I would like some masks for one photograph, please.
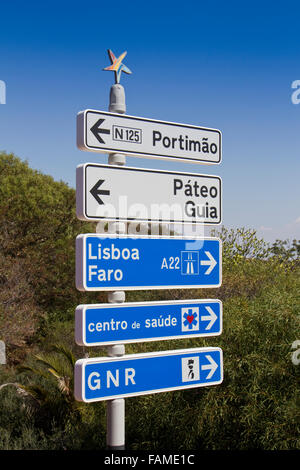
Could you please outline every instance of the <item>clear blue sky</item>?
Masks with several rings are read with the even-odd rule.
[[[126,65],[134,72],[132,76],[122,74],[122,83],[126,89],[127,114],[217,128],[223,133],[223,160],[221,165],[210,166],[173,163],[159,160],[127,159],[128,166],[170,169],[220,175],[224,179],[223,218],[225,227],[254,227],[268,242],[278,238],[300,238],[300,105],[291,103],[292,81],[300,79],[299,2],[246,2],[163,1],[72,1],[1,2],[0,52],[0,80],[5,81],[7,88],[6,105],[0,105],[0,149],[14,153],[35,168],[75,187],[75,169],[78,164],[86,162],[107,162],[106,155],[78,151],[76,144],[76,113],[87,108],[107,110],[109,91],[114,75],[101,69],[109,64],[107,49],[112,49],[117,56],[127,49]]]

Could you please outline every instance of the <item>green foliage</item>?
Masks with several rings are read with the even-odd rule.
[[[299,339],[300,285],[300,241],[277,241],[271,246],[258,238],[254,230],[244,229],[230,230],[224,228],[211,234],[221,238],[223,245],[223,282],[219,289],[204,289],[126,292],[126,301],[185,299],[192,298],[219,298],[223,303],[224,315],[222,335],[212,338],[126,344],[126,353],[189,348],[201,346],[220,346],[224,354],[224,380],[221,385],[126,399],[126,445],[127,449],[170,450],[235,450],[262,449],[267,450],[300,449],[299,367],[291,361],[292,344]],[[66,185],[31,169],[16,157],[2,153],[0,159],[0,330],[8,346],[9,366],[0,368],[0,449],[104,449],[106,430],[106,402],[87,404],[76,402],[73,395],[73,372],[75,359],[106,354],[105,349],[84,348],[74,345],[74,309],[80,303],[107,302],[107,293],[79,293],[74,286],[75,258],[75,238],[79,233],[94,232],[96,226],[78,221],[75,215],[75,192]],[[25,355],[26,346],[32,350],[32,354]],[[14,361],[21,363],[17,370],[14,366]]]
[[[224,318],[223,331],[220,337],[167,343],[164,347],[160,344],[158,349],[186,348],[200,346],[220,346],[224,354],[224,380],[221,385],[165,394],[152,395],[128,400],[126,407],[128,414],[127,422],[128,441],[131,448],[161,451],[165,449],[180,450],[192,449],[201,450],[245,450],[254,449],[269,450],[300,449],[300,423],[299,390],[300,367],[293,364],[291,360],[291,346],[294,340],[299,337],[300,271],[281,269],[277,270],[270,283],[261,286],[259,292],[252,296],[241,296],[237,293],[224,301]],[[129,352],[138,352],[140,346],[136,346]]]
[[[99,407],[95,410],[93,406],[83,410],[82,417],[79,421],[78,415],[71,412],[61,405],[61,401],[58,395],[52,397],[52,407],[45,399],[36,406],[32,405],[36,402],[29,401],[24,393],[20,395],[15,386],[8,386],[0,391],[1,396],[0,403],[0,450],[61,450],[100,449],[105,447],[105,422],[103,419],[104,413],[103,408]],[[0,382],[5,380],[0,370]]]
[[[33,396],[37,400],[45,402],[50,400],[51,394],[51,389],[55,388],[70,407],[74,406],[73,387],[73,373],[75,362],[75,358],[73,352],[64,345],[53,345],[52,350],[53,352],[47,355],[34,355],[36,366],[24,365],[18,368],[19,372],[30,372],[34,377],[46,379],[47,387],[43,388],[33,382],[33,384],[27,386],[23,386],[25,390]]]
[[[281,265],[253,295],[239,295],[239,288],[233,289],[234,294],[224,300],[224,321],[222,334],[214,338],[139,343],[127,345],[125,352],[129,353],[207,346],[220,346],[224,351],[224,380],[221,385],[190,390],[131,398],[126,400],[126,449],[159,451],[170,450],[176,451],[191,450],[247,450],[251,449],[272,450],[294,450],[300,448],[299,366],[294,365],[291,359],[291,345],[299,336],[300,268],[288,270]],[[42,404],[38,411],[39,416],[47,411],[47,420],[56,426],[47,428],[37,420],[36,433],[44,432],[43,437],[48,436],[54,448],[89,449],[105,448],[105,403],[84,404],[68,401],[59,385],[58,377],[70,376],[74,355],[64,347],[56,349],[55,356],[38,358],[40,369],[46,375],[41,377],[28,369],[29,384],[37,386],[41,380],[51,398],[41,400]],[[105,355],[104,351],[90,350],[90,355]],[[54,439],[54,430],[61,438],[60,442]],[[78,357],[83,357],[83,351],[78,351]],[[44,441],[40,436],[41,447]],[[52,399],[52,408],[48,405]]]
[[[236,264],[247,259],[266,259],[270,254],[270,246],[263,240],[257,238],[255,230],[242,228],[236,229],[226,229],[223,225],[220,231],[215,229],[211,231],[211,235],[220,238],[223,244],[223,263]]]
[[[295,238],[292,242],[289,240],[276,240],[273,244],[271,248],[271,252],[276,258],[286,262],[295,261],[299,260],[300,256],[300,240],[298,240],[298,242]]]
[[[46,323],[55,319],[65,320],[66,310],[74,309],[86,297],[76,290],[74,281],[75,263],[75,238],[80,233],[96,231],[94,225],[81,222],[75,216],[75,191],[62,182],[55,182],[53,178],[31,169],[26,162],[23,162],[12,154],[0,153],[0,300],[0,326],[3,338],[8,345],[9,353],[12,346],[21,347],[32,338],[35,332],[42,333],[47,328]],[[88,298],[96,300],[96,295]],[[10,326],[6,323],[9,317]]]

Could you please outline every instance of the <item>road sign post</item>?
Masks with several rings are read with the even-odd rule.
[[[119,398],[107,401],[107,447],[113,450],[123,450],[125,447],[125,402],[124,398]],[[114,111],[120,114],[126,113],[125,90],[118,82],[111,87],[110,96],[109,111]],[[125,348],[124,344],[113,344],[108,347],[107,352],[109,357],[122,357],[125,353]],[[126,156],[119,153],[110,153],[108,160],[109,165],[125,165],[126,161]],[[125,302],[125,292],[123,291],[108,292],[108,302],[112,303],[116,302],[121,303]],[[126,225],[113,222],[113,230],[117,233],[126,233]]]
[[[117,57],[109,50],[111,65],[103,69],[115,72],[116,83],[111,87],[109,111],[85,110],[77,114],[77,145],[79,149],[99,153],[109,153],[108,165],[89,163],[78,166],[76,173],[76,214],[79,219],[97,222],[96,234],[79,235],[76,240],[76,287],[82,291],[108,291],[108,304],[78,305],[75,315],[75,337],[77,344],[85,346],[107,346],[107,357],[82,359],[75,363],[75,399],[86,402],[107,400],[107,447],[113,450],[125,449],[125,397],[214,385],[223,382],[223,354],[221,348],[199,348],[131,355],[125,355],[125,343],[214,336],[222,333],[222,302],[213,299],[125,303],[125,290],[196,288],[220,287],[222,280],[221,241],[213,238],[127,235],[127,222],[133,221],[137,224],[157,223],[161,226],[168,224],[218,225],[222,222],[221,191],[221,178],[214,176],[124,167],[127,155],[139,157],[203,164],[218,164],[221,160],[221,134],[219,130],[125,115],[126,110],[124,89],[120,83],[121,72],[132,73],[123,62],[126,52]],[[108,231],[103,229],[108,221]]]

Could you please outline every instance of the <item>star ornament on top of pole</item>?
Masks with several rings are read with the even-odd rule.
[[[108,71],[114,71],[115,75],[115,84],[119,84],[120,83],[121,73],[123,72],[128,74],[132,73],[130,69],[124,64],[122,62],[126,55],[127,55],[127,51],[124,52],[117,58],[114,54],[110,49],[108,49],[108,53],[111,63],[111,65],[103,69],[103,70]]]
[[[117,58],[109,48],[108,53],[111,63],[111,65],[102,70],[109,71],[113,71],[115,74],[115,84],[111,85],[110,96],[109,111],[115,113],[125,114],[126,110],[125,97],[125,91],[123,87],[120,83],[121,73],[123,72],[128,74],[132,73],[130,69],[122,62],[128,52],[124,52]]]

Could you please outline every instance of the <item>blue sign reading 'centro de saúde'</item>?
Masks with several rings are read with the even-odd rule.
[[[191,239],[176,237],[136,237],[127,235],[112,235],[84,234],[76,237],[76,287],[83,291],[112,290],[119,289],[123,290],[142,289],[217,287],[221,286],[221,240],[213,238],[196,238]]]
[[[222,302],[216,299],[207,299],[203,300],[185,300],[153,302],[147,302],[116,304],[79,305],[76,309],[75,316],[75,335],[77,344],[87,346],[102,346],[120,343],[126,343],[186,338],[215,336],[221,334],[222,328]]]
[[[218,348],[194,348],[188,349],[131,355],[112,358],[107,357],[84,359],[78,360],[75,365],[75,400],[89,402],[113,399],[119,397],[127,397],[162,392],[219,384],[223,379],[223,363],[222,350]]]

